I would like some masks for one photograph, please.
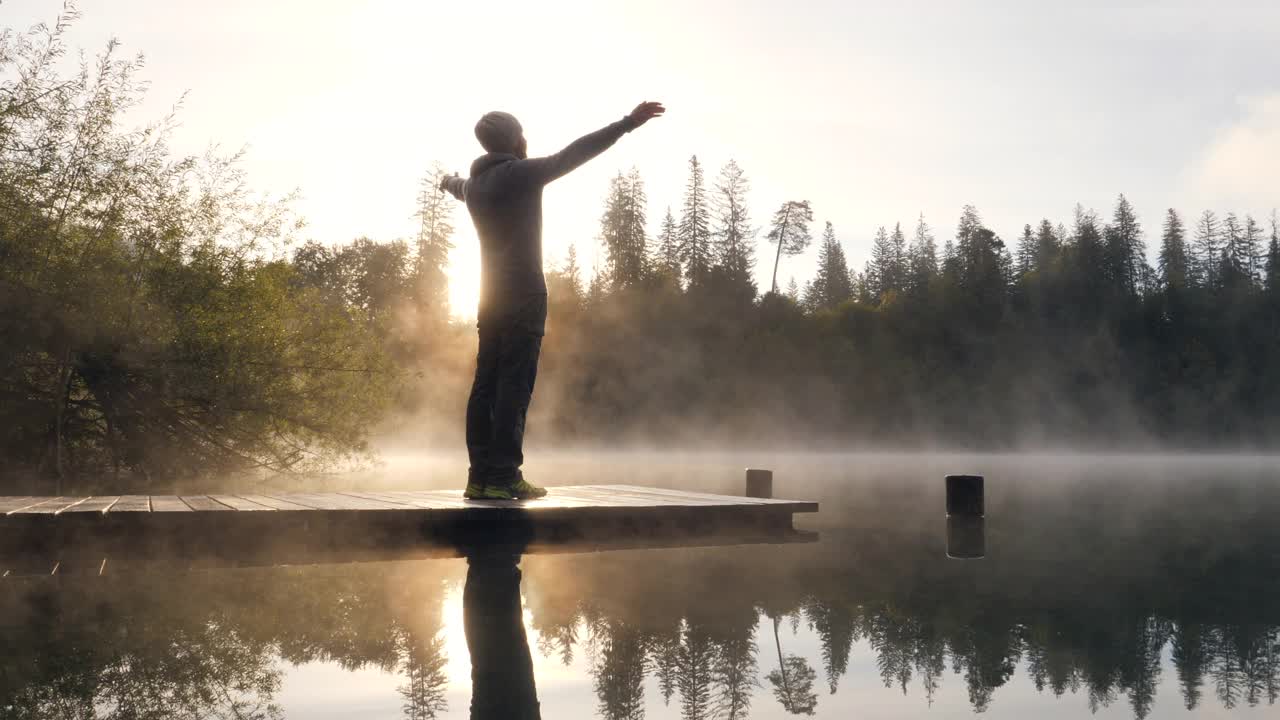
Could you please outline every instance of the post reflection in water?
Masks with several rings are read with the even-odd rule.
[[[986,556],[986,532],[985,519],[980,517],[948,516],[946,520],[947,546],[947,556],[954,559],[980,559]]]
[[[468,556],[468,569],[463,593],[464,627],[471,662],[472,694],[470,717],[474,720],[538,720],[540,716],[532,660],[523,620],[520,592],[521,572],[518,566],[520,555],[507,553],[474,553]]]

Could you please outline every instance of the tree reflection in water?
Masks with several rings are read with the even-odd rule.
[[[473,717],[536,717],[539,709],[528,642],[553,663],[584,661],[600,718],[635,720],[644,716],[647,702],[668,703],[685,719],[744,718],[765,703],[790,713],[823,712],[815,684],[838,694],[854,653],[872,653],[882,684],[933,702],[951,674],[961,682],[974,711],[998,704],[1001,690],[1018,671],[1047,698],[1075,695],[1092,709],[1125,702],[1137,719],[1149,716],[1161,682],[1173,683],[1187,708],[1269,706],[1280,700],[1280,567],[1277,492],[1243,484],[1228,492],[1207,488],[1135,507],[1131,502],[1110,511],[1102,500],[1080,511],[1083,498],[1067,497],[1057,512],[1014,512],[997,504],[989,520],[988,559],[965,563],[946,560],[939,520],[895,515],[891,523],[836,507],[842,527],[825,527],[819,544],[525,557],[523,589],[533,635],[526,637],[517,558],[472,560],[464,582],[461,563],[447,561],[236,570],[59,580],[6,578],[0,589],[0,717],[24,718],[280,717],[276,699],[289,663],[334,662],[348,669],[372,667],[399,675],[405,717],[421,720],[443,716],[448,684],[442,614],[445,595],[460,588],[474,677]],[[799,623],[817,640],[816,650],[800,652],[779,628]],[[645,696],[650,678],[657,695]]]

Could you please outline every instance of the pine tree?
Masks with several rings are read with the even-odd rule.
[[[583,289],[581,275],[581,271],[577,257],[576,244],[571,243],[568,249],[566,260],[561,272],[566,282],[566,286],[576,300],[582,299]]]
[[[919,217],[912,243],[909,249],[908,268],[910,279],[908,285],[908,290],[916,294],[922,294],[928,287],[932,279],[938,272],[938,259],[935,239],[922,213]]]
[[[1190,273],[1190,265],[1183,224],[1175,209],[1169,207],[1163,229],[1159,259],[1161,281],[1167,290],[1181,290],[1187,286]]]
[[[592,633],[598,647],[598,658],[590,669],[598,702],[598,716],[607,720],[641,720],[644,716],[644,681],[646,672],[646,638],[633,624],[613,618],[604,622],[601,631]]]
[[[957,250],[953,240],[949,239],[944,243],[942,259],[942,272],[951,277],[958,277],[959,273],[959,259]],[[865,273],[868,284],[871,282],[870,273],[870,264],[868,263]]]
[[[447,661],[444,652],[444,641],[438,634],[427,640],[405,630],[403,637],[398,638],[399,653],[402,657],[401,668],[407,682],[396,689],[404,700],[402,710],[407,720],[432,720],[448,712],[447,694],[448,676],[446,671]]]
[[[1078,276],[1082,281],[1082,291],[1090,303],[1097,300],[1107,278],[1106,249],[1096,213],[1077,204],[1074,213],[1074,226],[1072,236],[1072,242]]]
[[[1243,228],[1235,212],[1228,212],[1223,223],[1223,261],[1221,265],[1221,281],[1223,286],[1234,287],[1244,284],[1248,269],[1248,265],[1243,248]]]
[[[848,663],[853,644],[859,637],[859,618],[849,607],[842,603],[826,603],[815,598],[808,601],[805,608],[805,614],[810,626],[815,630],[820,640],[825,673],[830,693],[835,694],[841,677],[847,673]]]
[[[790,279],[786,290],[785,295],[794,302],[799,303],[801,299],[801,291],[793,275]]]
[[[868,292],[874,301],[880,299],[885,283],[883,277],[883,268],[885,264],[891,262],[892,249],[886,228],[881,224],[877,230],[872,242],[871,259],[866,263],[864,271],[868,288]]]
[[[1197,225],[1194,252],[1195,261],[1194,266],[1196,278],[1203,287],[1215,290],[1219,285],[1219,258],[1222,249],[1221,224],[1213,210],[1204,210]]]
[[[750,285],[755,262],[754,243],[754,232],[751,228],[746,196],[749,190],[749,183],[743,170],[731,159],[722,169],[713,191],[712,202],[714,213],[712,235],[713,248],[712,255],[714,266],[732,283],[739,285]]]
[[[806,249],[812,240],[808,225],[814,219],[809,201],[787,201],[775,212],[771,229],[767,236],[770,242],[777,245],[777,249],[771,287],[771,292],[777,292],[777,273],[781,258],[784,253],[790,256],[798,255]]]
[[[686,189],[678,232],[680,256],[686,276],[691,286],[703,285],[711,266],[710,221],[702,166],[695,155],[689,160],[690,174]]]
[[[900,291],[905,283],[905,259],[904,240],[899,226],[895,226],[895,230],[891,235],[882,225],[877,231],[872,247],[868,278],[872,285],[871,289],[874,298],[879,299],[890,291]]]
[[[1270,223],[1271,227],[1271,234],[1264,267],[1264,286],[1267,291],[1274,296],[1280,296],[1280,216],[1273,210]]]
[[[1142,269],[1145,264],[1145,249],[1142,239],[1141,225],[1131,204],[1122,193],[1118,198],[1111,225],[1106,228],[1106,250],[1108,274],[1114,286],[1124,293],[1132,295],[1136,293],[1141,283]]]
[[[957,254],[963,259],[968,251],[969,242],[975,233],[983,228],[980,216],[975,206],[966,204],[962,210],[962,215],[957,227],[956,238],[956,246]]]
[[[628,198],[628,212],[626,216],[627,225],[629,271],[636,280],[643,279],[650,272],[649,259],[649,245],[647,233],[647,197],[643,181],[637,168],[633,167],[628,176],[629,193]]]
[[[601,271],[598,267],[593,267],[591,279],[588,284],[585,304],[589,306],[598,306],[607,293],[608,279],[605,273]]]
[[[739,627],[720,642],[712,666],[712,680],[714,691],[712,707],[714,716],[726,720],[744,720],[748,715],[751,703],[752,689],[758,685],[756,656],[759,650],[754,640],[754,626]]]
[[[419,229],[416,241],[415,276],[414,296],[421,311],[427,314],[431,320],[442,322],[448,318],[448,279],[445,269],[447,265],[449,252],[453,247],[451,240],[454,230],[451,220],[453,211],[451,196],[439,190],[440,183],[447,174],[439,163],[435,163],[421,182],[417,202],[418,207],[415,215],[419,220]]]
[[[1250,285],[1255,286],[1260,282],[1263,267],[1262,262],[1264,256],[1262,230],[1261,226],[1253,216],[1247,214],[1245,219],[1240,248],[1244,270]]]
[[[963,207],[961,218],[957,226],[952,262],[954,271],[962,283],[971,281],[972,277],[987,260],[985,243],[976,241],[984,230],[978,210],[970,204]]]
[[[900,292],[905,289],[907,282],[907,241],[898,221],[890,238],[894,253],[895,263],[892,289]]]
[[[854,289],[854,297],[860,303],[869,305],[875,301],[872,295],[872,284],[869,278],[870,268],[870,264],[868,261],[864,266],[863,270],[858,272],[853,279]]]
[[[1025,223],[1022,235],[1019,240],[1016,253],[1018,275],[1025,275],[1037,270],[1038,243],[1030,225]]]
[[[657,273],[668,278],[678,285],[681,279],[681,267],[679,237],[679,230],[670,208],[668,207],[660,229],[651,264]]]
[[[614,289],[634,286],[645,278],[647,267],[645,224],[646,198],[643,187],[643,181],[634,169],[629,175],[618,173],[611,182],[604,212],[601,219],[601,237],[606,253],[606,275]]]
[[[677,655],[677,685],[681,698],[681,716],[686,720],[706,720],[710,719],[711,699],[712,663],[716,653],[708,632],[700,626],[689,623],[684,629]]]
[[[1043,272],[1052,266],[1053,262],[1057,259],[1061,251],[1061,239],[1063,235],[1056,232],[1054,228],[1048,219],[1042,219],[1037,229],[1036,238],[1037,247],[1036,254],[1036,261],[1037,269]]]
[[[812,310],[833,308],[852,297],[853,288],[845,255],[835,235],[832,222],[828,221],[825,226],[822,242],[819,249],[817,272],[805,295],[805,305]]]

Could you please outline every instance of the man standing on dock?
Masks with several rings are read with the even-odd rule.
[[[522,127],[515,117],[505,112],[488,112],[476,123],[475,135],[486,152],[472,163],[469,178],[450,177],[443,180],[440,188],[466,203],[481,244],[481,296],[477,315],[479,338],[476,372],[467,408],[466,435],[470,464],[465,498],[512,500],[546,496],[546,490],[525,480],[521,471],[526,414],[532,396],[547,310],[547,291],[542,269],[542,188],[610,148],[622,135],[665,113],[661,103],[645,101],[620,120],[576,140],[555,155],[529,159]]]

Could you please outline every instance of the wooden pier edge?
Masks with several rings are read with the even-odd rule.
[[[363,491],[259,495],[44,497],[0,498],[0,576],[105,572],[133,566],[174,567],[209,567],[367,561],[397,557],[457,557],[487,549],[518,548],[523,552],[540,553],[813,541],[817,535],[794,528],[793,514],[818,512],[815,502],[736,497],[636,486],[591,486],[554,487],[546,499],[515,502],[463,500],[458,491]]]

